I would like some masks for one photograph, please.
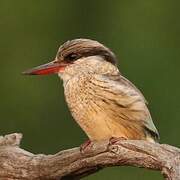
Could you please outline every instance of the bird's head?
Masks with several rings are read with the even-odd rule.
[[[66,74],[68,74],[72,76],[83,71],[107,71],[102,67],[104,63],[105,64],[115,68],[116,64],[116,58],[112,51],[100,43],[96,41],[88,39],[73,39],[75,40],[68,41],[63,44],[59,49],[56,56],[54,61],[34,68],[23,72],[23,74],[32,75],[41,75],[54,74],[58,74],[62,77]]]

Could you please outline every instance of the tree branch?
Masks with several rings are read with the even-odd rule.
[[[109,141],[94,142],[88,150],[82,153],[78,147],[73,149],[65,150],[53,155],[46,155],[40,154],[36,155],[31,153],[24,150],[19,147],[22,135],[17,133],[13,133],[0,138],[0,179],[7,180],[19,180],[17,179],[26,180],[41,180],[74,179],[78,179],[93,173],[103,168],[111,166],[130,166],[141,167],[149,169],[161,171],[165,179],[170,180],[176,180],[180,179],[180,149],[169,145],[148,142],[144,141],[136,140],[120,140],[114,144],[109,144]]]

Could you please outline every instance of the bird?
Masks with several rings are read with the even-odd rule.
[[[99,141],[114,138],[121,138],[129,140],[143,140],[151,142],[159,142],[159,134],[153,122],[147,106],[147,102],[140,90],[121,73],[117,65],[117,57],[108,47],[95,40],[80,38],[67,41],[59,47],[58,51],[54,60],[49,63],[24,71],[23,74],[28,75],[40,75],[57,74],[63,82],[65,99],[73,118],[87,135],[90,141]]]

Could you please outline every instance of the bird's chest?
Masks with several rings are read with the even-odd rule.
[[[96,95],[97,95],[92,83],[90,83],[90,79],[83,79],[79,78],[81,79],[74,79],[67,83],[65,87],[65,97],[72,115],[76,121],[86,133],[89,137],[91,139],[102,139],[102,136],[106,136],[107,132],[109,137],[109,131],[106,120],[107,120],[107,115],[103,111],[101,101]]]
[[[74,78],[68,81],[64,88],[65,97],[69,108],[72,114],[76,121],[83,121],[84,118],[88,119],[87,118],[89,109],[91,108],[91,102],[93,99],[93,95],[92,90],[89,83],[89,78],[79,77],[78,78]]]

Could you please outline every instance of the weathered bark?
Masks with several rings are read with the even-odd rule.
[[[156,170],[161,171],[165,179],[172,180],[176,180],[180,179],[180,149],[169,145],[154,143],[150,143],[145,141],[125,140],[120,140],[115,143],[110,145],[108,141],[94,142],[90,148],[82,153],[78,147],[72,149],[61,151],[54,155],[46,155],[40,154],[36,155],[31,153],[24,150],[19,147],[22,136],[21,134],[14,133],[0,138],[0,179],[5,180],[19,179],[24,180],[33,180],[46,179],[50,180],[63,179],[78,179],[81,177],[86,176],[95,172],[103,168],[111,166],[133,166]]]

